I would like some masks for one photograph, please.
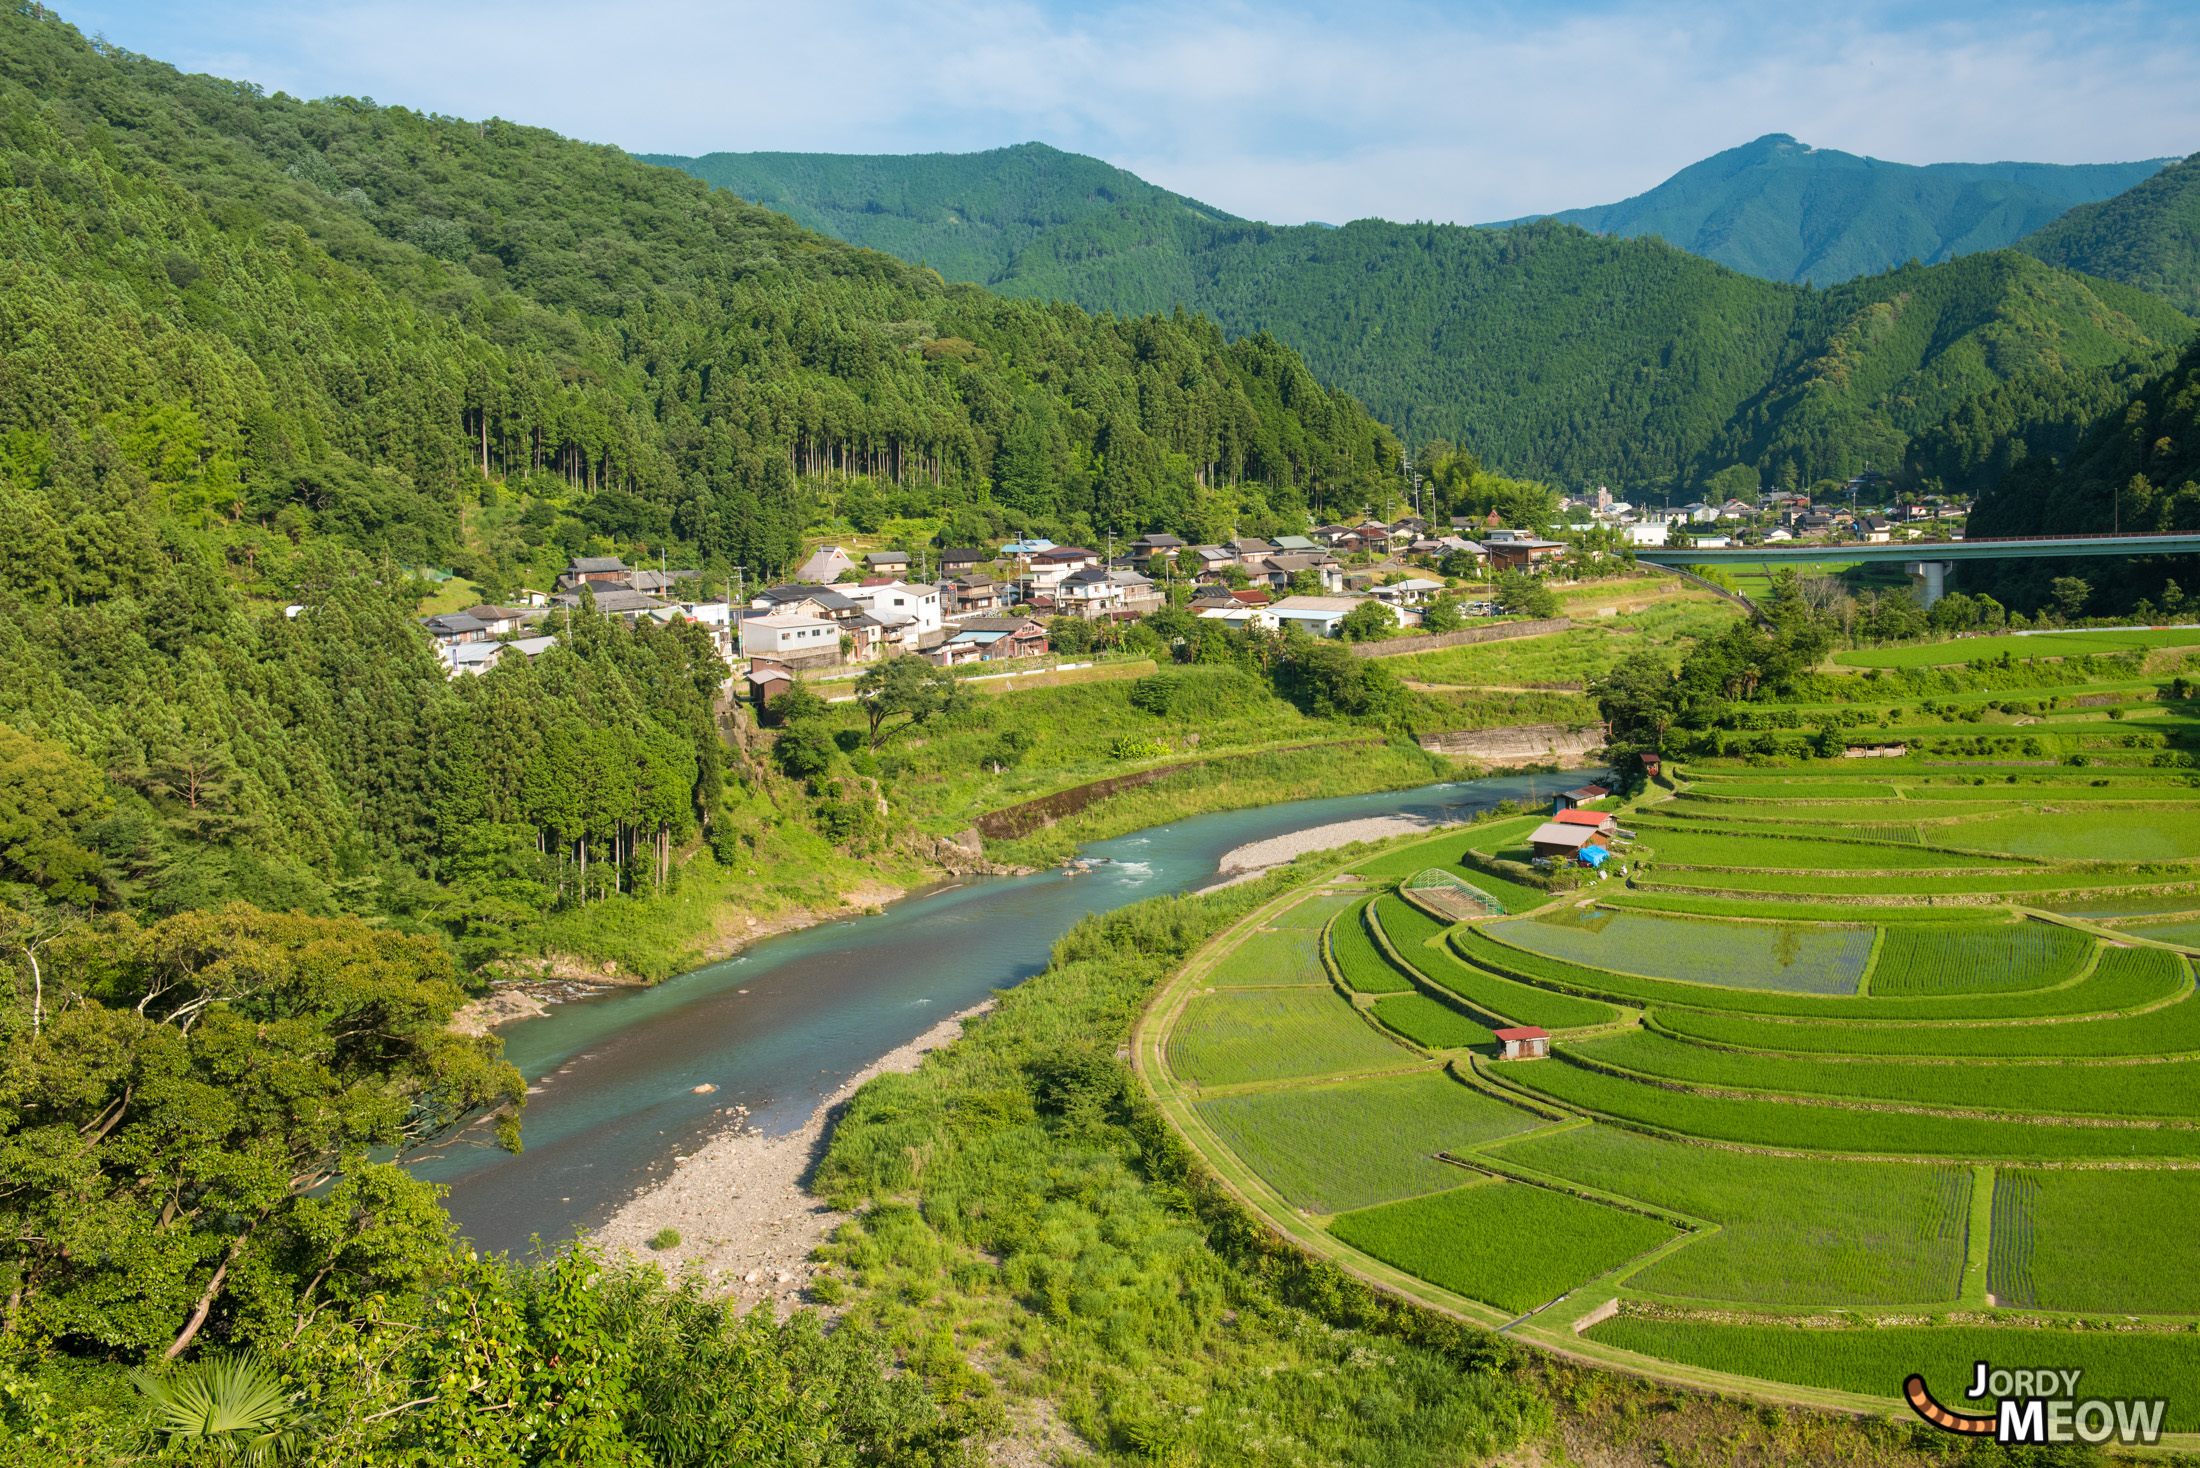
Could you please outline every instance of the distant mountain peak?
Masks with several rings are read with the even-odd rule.
[[[1556,218],[1608,236],[1658,235],[1678,246],[1757,277],[1828,285],[1888,268],[1913,258],[1929,263],[2008,246],[2051,223],[2073,207],[2107,199],[2137,185],[2174,159],[2078,166],[2015,162],[1908,165],[1806,144],[1787,133],[1769,133],[1689,165],[1653,188],[1617,203],[1504,221],[1500,228],[1535,218]]]

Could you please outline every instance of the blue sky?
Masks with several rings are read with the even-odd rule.
[[[1369,217],[1470,222],[1607,202],[1640,192],[1689,162],[1772,131],[1807,143],[1901,161],[2114,161],[2200,151],[2200,5],[1766,4],[1261,4],[824,0],[672,0],[640,7],[565,0],[368,0],[361,4],[107,0],[59,9],[84,31],[179,65],[308,96],[344,93],[467,117],[498,115],[638,151],[964,152],[1033,139],[1105,159],[1238,214],[1284,223]]]

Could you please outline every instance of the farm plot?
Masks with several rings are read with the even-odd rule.
[[[1556,1031],[1607,1024],[1618,1016],[1610,1005],[1515,981],[1464,962],[1447,947],[1414,950],[1410,960],[1422,975],[1484,1013],[1517,1024],[1532,1024]]]
[[[1330,1232],[1345,1243],[1409,1273],[1454,1292],[1516,1312],[1527,1312],[1669,1240],[1678,1231],[1668,1223],[1552,1190],[1500,1180],[1342,1215],[1331,1223]]]
[[[1431,916],[1395,894],[1386,894],[1376,899],[1373,910],[1379,923],[1394,948],[1411,963],[1417,960],[1427,947],[1454,925]]]
[[[1495,942],[1472,926],[1456,930],[1447,941],[1465,958],[1521,979],[1640,1003],[1816,1019],[1981,1021],[2099,1014],[2158,1004],[2181,991],[2186,973],[2179,955],[2160,949],[2106,949],[2091,974],[2075,984],[2054,989],[1961,996],[1834,997],[1752,990],[1727,990],[1612,973],[1533,954]]]
[[[1659,863],[1711,869],[1764,869],[1807,872],[1886,871],[1900,872],[1923,868],[1977,868],[1995,865],[1992,857],[1938,851],[1910,845],[1760,835],[1731,828],[1704,830],[1640,818],[1633,823],[1647,843],[1653,847]]]
[[[1501,845],[1520,839],[1547,818],[1534,816],[1459,826],[1445,832],[1441,837],[1385,852],[1351,868],[1353,872],[1378,881],[1400,881],[1432,865],[1455,870],[1475,881],[1474,876],[1457,863],[1460,855],[1468,849],[1492,849],[1490,843]],[[1550,894],[1523,887],[1518,890],[1535,893],[1540,900],[1548,900]]]
[[[1609,1117],[1682,1135],[1778,1149],[1795,1148],[1833,1153],[1995,1160],[2144,1160],[2200,1158],[2200,1131],[2182,1128],[2048,1124],[1864,1110],[1828,1104],[1731,1099],[1693,1094],[1560,1063],[1502,1066],[1504,1080],[1531,1093]]]
[[[1410,991],[1413,983],[1379,949],[1364,923],[1365,909],[1371,897],[1338,917],[1328,933],[1331,955],[1345,984],[1358,993],[1378,994]]]
[[[1964,1025],[1818,1024],[1782,1022],[1661,1008],[1650,1012],[1649,1023],[1682,1038],[1750,1050],[1809,1055],[1913,1056],[1955,1059],[2107,1059],[2200,1053],[2200,1003],[2190,998],[2141,1014],[2051,1023]]]
[[[1320,1215],[1453,1188],[1463,1179],[1460,1168],[1434,1160],[1437,1151],[1461,1152],[1544,1124],[1539,1117],[1482,1095],[1437,1070],[1413,1075],[1284,1088],[1199,1102],[1200,1115],[1238,1156],[1294,1206]]]
[[[1913,996],[2047,988],[2074,980],[2091,960],[2097,945],[2090,935],[2049,923],[2033,921],[2001,927],[1900,925],[1888,928],[1870,979],[1870,993],[1881,996]]]
[[[1197,1086],[1208,1087],[1406,1066],[1415,1063],[1415,1057],[1373,1029],[1330,989],[1309,987],[1228,992],[1194,998],[1188,1004],[1169,1041],[1169,1063],[1178,1074]]]
[[[1317,933],[1305,930],[1255,931],[1217,965],[1206,981],[1219,987],[1268,986],[1318,984],[1325,985],[1330,981],[1319,956]]]
[[[1827,1061],[1713,1049],[1648,1032],[1634,1031],[1572,1045],[1569,1053],[1632,1072],[1702,1087],[1908,1104],[1949,1109],[2062,1117],[2193,1119],[2200,1115],[2200,1061],[2096,1065],[2064,1063],[2010,1065],[1944,1064],[1897,1061]]]
[[[1960,1292],[1973,1170],[1966,1166],[1922,1167],[1910,1164],[1776,1157],[1664,1140],[1600,1124],[1516,1140],[1490,1149],[1490,1156],[1576,1183],[1715,1222],[1721,1231],[1698,1238],[1627,1279],[1630,1288],[1673,1297],[1801,1307],[1864,1307],[1952,1300]]]
[[[2161,861],[2200,857],[2200,827],[2189,808],[2152,809],[2128,806],[2120,809],[2012,814],[1960,825],[1936,840],[1945,845],[2055,860]]]
[[[1899,793],[1893,785],[1884,783],[1833,780],[1786,782],[1718,779],[1690,773],[1691,793],[1762,800],[1800,801],[1882,801],[1899,799]]]
[[[1493,1044],[1493,1036],[1489,1029],[1439,1001],[1424,994],[1414,993],[1382,998],[1373,1005],[1373,1013],[1382,1023],[1428,1049],[1445,1050]]]
[[[1599,897],[1600,905],[1621,909],[1710,917],[1741,917],[1796,922],[1828,922],[1885,926],[1893,924],[2008,924],[2013,920],[2010,909],[1996,905],[1867,907],[1858,905],[1816,904],[1767,899],[1698,898],[1645,889],[1624,890]]]
[[[2127,888],[2135,882],[2160,882],[2160,876],[2138,876],[2101,869],[2053,870],[2012,867],[2007,870],[1972,874],[1849,876],[1770,870],[1658,871],[1637,875],[1638,886],[1685,895],[1727,895],[1737,892],[1792,893],[1812,897],[1917,895],[2006,894],[2019,898],[2026,893],[2070,894],[2090,888]],[[2176,879],[2188,882],[2200,877],[2200,871]],[[1973,866],[1988,864],[1986,858],[1972,858]]]
[[[1997,659],[2005,655],[2018,660],[2110,656],[2141,648],[2189,646],[2200,640],[2200,632],[2167,630],[2158,632],[2110,633],[2091,631],[1982,638],[1900,647],[1846,651],[1836,654],[1833,661],[1846,666],[1865,668],[1904,669],[1964,664],[1980,659]]]
[[[1589,967],[1718,988],[1760,989],[1799,994],[1854,995],[1857,990],[1875,938],[1872,928],[1789,925],[1771,927],[1607,909],[1569,907],[1550,914],[1490,924],[1482,930],[1499,941],[1536,954]]]
[[[2200,1172],[2173,1170],[2059,1170],[2004,1172],[1997,1176],[1989,1286],[2000,1303],[2066,1311],[2182,1314],[2200,1311],[2200,1237],[2191,1224],[2200,1203]]]
[[[2129,925],[2121,930],[2158,942],[2173,943],[2189,947],[2200,947],[2200,920],[2189,920],[2163,924]]]
[[[1766,1380],[1897,1399],[1910,1372],[1923,1374],[1937,1399],[1954,1410],[1991,1413],[1994,1404],[1966,1398],[1976,1360],[2032,1362],[2047,1348],[2039,1330],[1977,1326],[1887,1326],[1830,1330],[1620,1315],[1585,1332],[1591,1340],[1674,1362]],[[2167,1398],[2164,1431],[2200,1430],[2200,1393],[2165,1391],[2166,1385],[2200,1380],[2200,1334],[2163,1332],[2059,1331],[2051,1335],[2053,1365],[2083,1371],[2081,1396]]]
[[[1317,893],[1295,904],[1272,920],[1269,926],[1276,929],[1319,930],[1334,916],[1357,903],[1365,893],[1347,891]]]

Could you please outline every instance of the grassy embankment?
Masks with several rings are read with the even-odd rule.
[[[1436,688],[1533,689],[1576,690],[1605,672],[1622,657],[1646,649],[1663,652],[1676,664],[1697,639],[1715,634],[1741,614],[1733,605],[1698,589],[1670,589],[1675,583],[1661,579],[1647,604],[1557,634],[1462,646],[1384,660],[1398,677]],[[1586,699],[1574,699],[1581,720],[1594,720],[1596,712]],[[1601,597],[1583,596],[1580,613],[1569,607],[1569,615],[1587,615]],[[1631,605],[1644,597],[1614,597]]]

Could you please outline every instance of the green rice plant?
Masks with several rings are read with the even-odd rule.
[[[1971,1167],[1784,1157],[1694,1145],[1599,1124],[1500,1143],[1488,1155],[1581,1185],[1717,1223],[1720,1229],[1653,1263],[1627,1281],[1632,1289],[1684,1298],[1801,1307],[1867,1307],[1954,1300],[1964,1267],[1972,1172]]]
[[[2039,812],[2003,815],[1949,829],[1936,838],[1937,844],[2056,860],[2164,861],[2200,858],[2200,823],[2196,823],[2188,806],[2161,808],[2138,806],[2066,812]]]
[[[1687,793],[1766,800],[1849,800],[1891,800],[1897,798],[1898,791],[1890,784],[1835,779],[1788,781],[1771,781],[1759,779],[1720,780],[1691,775],[1691,788]]]
[[[1460,997],[1477,1010],[1513,1025],[1537,1025],[1554,1031],[1609,1024],[1617,1015],[1609,1005],[1521,982],[1461,961],[1448,947],[1417,950],[1411,960],[1418,971],[1432,983]]]
[[[1327,985],[1329,977],[1320,960],[1318,932],[1296,929],[1283,931],[1257,931],[1249,935],[1214,968],[1206,982],[1219,987],[1240,987],[1315,984]]]
[[[2121,930],[2158,942],[2173,943],[2189,947],[2200,947],[2200,921],[2189,919],[2181,922],[2160,924],[2130,925]]]
[[[1636,876],[1638,886],[1690,895],[1714,895],[1733,892],[1797,893],[1812,896],[1852,896],[2062,893],[2079,892],[2087,888],[2128,888],[2136,883],[2175,880],[2185,884],[2200,878],[2200,870],[2186,869],[2174,878],[2157,875],[2140,876],[2096,869],[2047,871],[2014,868],[1992,873],[1902,876],[1832,876],[1786,871],[1656,871]],[[2161,868],[2141,868],[2158,874]]]
[[[1499,942],[1546,957],[1595,968],[1724,989],[1774,990],[1792,994],[1855,995],[1871,952],[1875,932],[1867,927],[1735,924],[1708,919],[1575,906],[1532,917],[1485,924],[1480,931]]]
[[[2060,1063],[2013,1065],[1924,1064],[1915,1061],[1823,1060],[1716,1049],[1648,1031],[1633,1031],[1571,1045],[1568,1052],[1608,1066],[1698,1087],[1885,1102],[1986,1112],[2078,1117],[2190,1119],[2200,1107],[2200,1061],[2168,1062],[2147,1065]]]
[[[2157,1004],[2177,993],[2184,983],[2180,959],[2166,950],[2103,950],[2107,954],[2153,952],[2162,958],[2110,963],[2106,956],[2089,977],[2065,988],[1972,996],[1844,997],[1719,988],[1666,981],[1596,969],[1532,953],[1493,940],[1476,925],[1455,930],[1447,941],[1458,954],[1478,965],[1525,982],[1643,1005],[1720,1009],[1729,1012],[1817,1019],[1904,1020],[1990,1020],[2096,1014]]]
[[[2086,1001],[2071,1013],[2101,1015],[2052,1023],[1835,1023],[1781,1022],[1660,1007],[1650,1017],[1658,1027],[1690,1039],[1751,1050],[1836,1055],[1904,1055],[1956,1058],[2107,1058],[2200,1053],[2200,1004],[2191,995],[2164,1006],[2160,1001],[2186,987],[2186,960],[2163,949],[2105,949],[2094,972],[2071,989],[2048,992]],[[1981,1001],[1974,1020],[2027,1018],[1990,1012],[2030,996],[1990,996],[1993,1002]],[[1919,1001],[1895,1000],[1872,1012],[1883,1018]],[[1948,1020],[1956,1017],[1938,1012],[1945,1000],[1923,1019]],[[2110,1013],[2159,1005],[2140,1013]]]
[[[1376,880],[1399,881],[1431,866],[1465,870],[1455,865],[1459,854],[1470,848],[1489,849],[1485,842],[1509,843],[1531,831],[1548,817],[1536,816],[1491,821],[1452,827],[1434,838],[1386,851],[1352,867],[1351,871]]]
[[[1945,925],[1956,923],[2008,924],[2012,919],[2008,908],[1986,905],[1965,907],[1931,906],[1900,907],[1801,903],[1770,899],[1698,898],[1642,888],[1599,895],[1599,904],[1620,909],[1714,917],[1760,918],[1787,922],[1828,922],[1879,925],[1918,923]]]
[[[1318,930],[1332,917],[1357,903],[1364,894],[1350,891],[1336,892],[1314,892],[1271,920],[1269,926],[1277,929]]]
[[[2167,1398],[2163,1427],[2167,1432],[2200,1430],[2200,1395],[2168,1389],[2170,1385],[2200,1380],[2200,1334],[2159,1332],[2056,1331],[1978,1326],[1887,1326],[1823,1329],[1620,1315],[1585,1332],[1591,1340],[1686,1365],[1799,1386],[1833,1389],[1892,1399],[1900,1398],[1903,1381],[1913,1372],[1924,1375],[1937,1400],[1954,1410],[1991,1414],[1995,1404],[1967,1398],[1975,1361],[2031,1363],[2082,1370],[2082,1396]]]
[[[1998,1305],[2036,1309],[2038,1302],[2032,1267],[2034,1228],[2032,1206],[2038,1193],[2038,1173],[2001,1169],[1996,1174],[1991,1214],[1988,1291]]]
[[[2003,1172],[1997,1177],[1994,1265],[2002,1259],[2002,1184],[2010,1184],[2014,1202],[2012,1243],[2021,1247],[2032,1299],[2004,1299],[2000,1285],[1989,1285],[2004,1304],[2029,1304],[2050,1310],[2128,1314],[2188,1314],[2200,1312],[2200,1247],[2192,1225],[2200,1204],[2200,1171],[2059,1170]]]
[[[1411,1274],[1459,1294],[1517,1312],[1527,1312],[1669,1240],[1678,1231],[1669,1223],[1553,1190],[1499,1180],[1342,1215],[1332,1221],[1329,1232],[1347,1244]]]
[[[1384,998],[1373,1004],[1373,1013],[1382,1023],[1424,1047],[1435,1051],[1493,1044],[1492,1031],[1453,1008],[1424,994],[1412,993]]]
[[[1371,897],[1338,917],[1330,929],[1329,939],[1331,955],[1345,984],[1357,993],[1395,993],[1407,991],[1413,987],[1410,978],[1400,971],[1379,948],[1365,926],[1365,913]]]
[[[2190,646],[2200,639],[2200,633],[2176,630],[2118,633],[2082,629],[2066,632],[1971,639],[1888,648],[1849,651],[1835,654],[1835,663],[1858,668],[1911,669],[1964,664],[1980,659],[1998,659],[2005,655],[2017,660],[2109,656],[2134,649]]]
[[[1414,1063],[1414,1057],[1359,1018],[1345,1001],[1325,987],[1229,991],[1191,999],[1169,1040],[1169,1061],[1175,1072],[1196,1086],[1207,1087],[1399,1067]]]
[[[2097,942],[2091,935],[2050,923],[2030,921],[2003,927],[1901,925],[1888,929],[1870,979],[1870,993],[1881,996],[1928,995],[2042,989],[2074,980],[2092,959]]]
[[[1731,828],[1705,829],[1639,818],[1632,823],[1661,863],[1724,870],[1757,868],[1798,872],[1843,871],[1910,871],[1922,868],[1972,868],[1995,865],[1991,857],[1848,840],[1763,835]]]
[[[1316,1214],[1328,1214],[1452,1188],[1462,1179],[1458,1167],[1435,1160],[1439,1151],[1460,1153],[1543,1124],[1542,1118],[1473,1090],[1442,1071],[1423,1071],[1412,1075],[1279,1088],[1250,1094],[1214,1098],[1197,1104],[1201,1117],[1239,1158],[1295,1206]]]
[[[2073,1126],[1864,1110],[1830,1104],[1733,1099],[1685,1092],[1564,1063],[1533,1062],[1502,1067],[1506,1082],[1559,1102],[1622,1121],[1687,1136],[1759,1146],[1829,1152],[1997,1160],[2147,1160],[2200,1158],[2200,1132],[2180,1128]]]

